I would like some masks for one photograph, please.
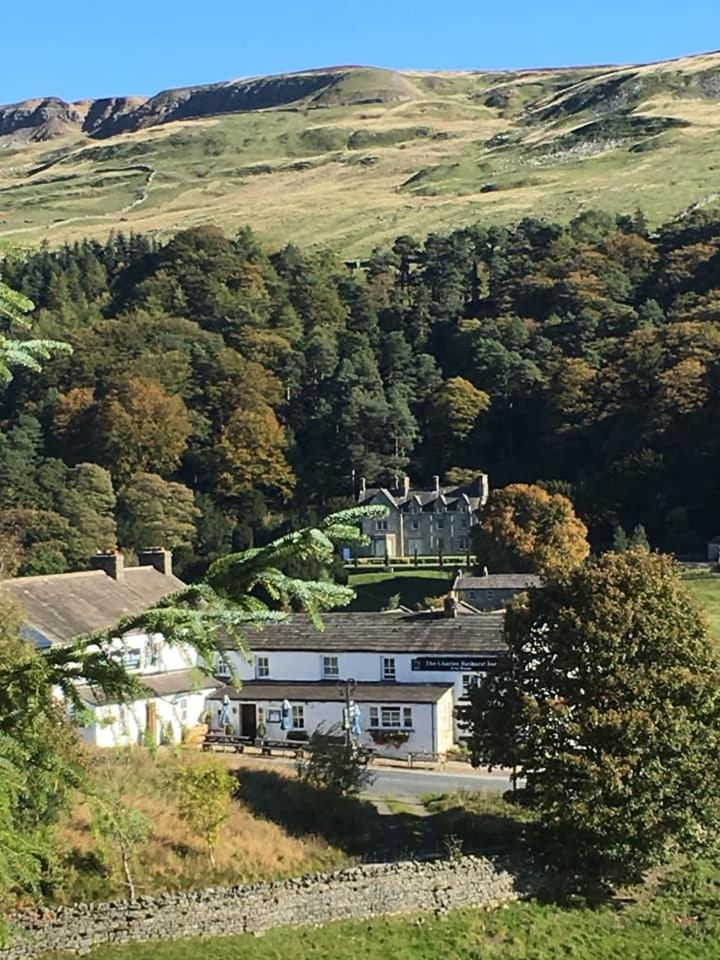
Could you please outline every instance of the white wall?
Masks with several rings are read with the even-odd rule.
[[[128,670],[133,673],[150,674],[187,669],[198,664],[198,654],[191,646],[168,644],[160,634],[131,633],[112,641],[111,651],[119,655],[124,654],[128,659]],[[135,651],[138,655],[139,665],[135,665]]]
[[[365,652],[361,653],[338,653],[339,678],[343,679],[352,678],[360,682],[382,682],[382,656],[394,657],[397,684],[414,683],[420,684],[433,683],[453,685],[455,704],[464,699],[463,675],[484,676],[486,671],[470,670],[466,674],[461,671],[413,671],[411,662],[416,658],[431,655],[414,652],[381,654]],[[256,654],[269,659],[270,675],[261,679],[287,681],[306,681],[333,680],[322,675],[322,652],[305,652],[270,651]],[[232,665],[240,678],[245,681],[257,678],[254,665],[250,665],[239,654],[228,651],[224,656],[225,660]],[[464,655],[453,653],[447,656],[459,657]],[[483,656],[469,653],[465,656]],[[461,734],[456,728],[456,737]]]
[[[156,716],[157,743],[160,743],[163,730],[168,724],[172,729],[172,742],[180,743],[183,727],[191,728],[200,722],[206,710],[206,697],[215,690],[207,688],[164,697],[146,698],[124,706],[116,704],[88,707],[96,722],[81,728],[81,733],[86,742],[99,747],[113,747],[139,744],[144,742],[148,702],[155,704]]]
[[[371,747],[383,755],[394,756],[404,756],[409,752],[444,752],[453,745],[452,712],[452,697],[450,691],[437,703],[407,703],[402,700],[402,686],[398,686],[398,700],[391,704],[356,700],[361,712],[361,744]],[[379,710],[384,706],[409,706],[412,710],[413,726],[405,743],[397,749],[389,745],[377,745],[370,734],[370,706],[377,706]],[[343,704],[339,702],[312,701],[308,702],[294,700],[291,705],[303,705],[305,728],[309,736],[322,725],[326,730],[342,723]],[[258,700],[245,702],[256,702],[257,707],[262,710],[263,720],[267,729],[267,738],[273,740],[286,740],[287,732],[282,730],[279,722],[269,722],[270,711],[280,712],[281,701]],[[230,716],[235,732],[240,733],[241,701],[233,700],[230,707]],[[210,698],[207,702],[213,716],[213,723],[217,728],[222,707],[221,700]]]

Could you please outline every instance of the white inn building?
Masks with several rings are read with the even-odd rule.
[[[306,615],[293,615],[288,622],[266,626],[248,635],[253,652],[251,664],[235,651],[226,650],[216,663],[216,674],[227,679],[229,685],[209,697],[215,722],[221,714],[224,695],[231,701],[230,720],[235,733],[253,738],[261,720],[270,739],[284,739],[288,731],[283,729],[283,703],[290,706],[294,736],[311,735],[318,725],[328,729],[342,722],[346,680],[355,681],[353,697],[361,712],[361,743],[392,755],[413,752],[443,754],[463,737],[455,718],[455,707],[466,699],[468,688],[495,666],[503,651],[503,612],[479,613],[466,605],[449,602],[445,612],[413,612],[402,610],[374,613],[333,612],[322,615],[324,630],[318,631]],[[243,682],[238,691],[229,684],[233,671]]]

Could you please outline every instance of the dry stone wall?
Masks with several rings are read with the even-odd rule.
[[[483,905],[490,906],[530,893],[531,881],[522,882],[511,863],[475,857],[464,857],[453,860],[364,865],[329,874],[319,874],[273,883],[139,897],[136,901],[73,905],[35,915],[25,914],[15,916],[15,934],[11,946],[0,950],[0,960],[27,960],[55,950],[82,954],[99,945],[248,933],[258,934],[276,927],[320,924],[333,920],[365,919],[384,915],[428,911],[441,913],[454,908]]]

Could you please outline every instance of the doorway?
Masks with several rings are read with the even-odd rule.
[[[257,709],[255,704],[246,704],[241,704],[240,727],[240,732],[241,736],[250,738],[255,740],[257,731]]]

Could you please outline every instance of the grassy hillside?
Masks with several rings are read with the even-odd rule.
[[[103,237],[116,228],[168,232],[198,223],[214,222],[230,230],[249,222],[272,241],[330,242],[347,255],[358,255],[402,233],[425,233],[479,220],[501,223],[529,214],[568,219],[583,208],[600,205],[611,211],[629,211],[640,205],[655,223],[692,205],[715,203],[720,149],[720,54],[639,67],[485,73],[480,72],[421,74],[347,68],[331,82],[272,78],[249,84],[217,85],[200,95],[194,92],[168,110],[162,94],[142,106],[139,129],[100,140],[77,135],[44,143],[15,144],[0,151],[0,237],[55,243],[87,235]],[[212,109],[236,111],[190,119],[173,119],[201,115],[209,102]]]

